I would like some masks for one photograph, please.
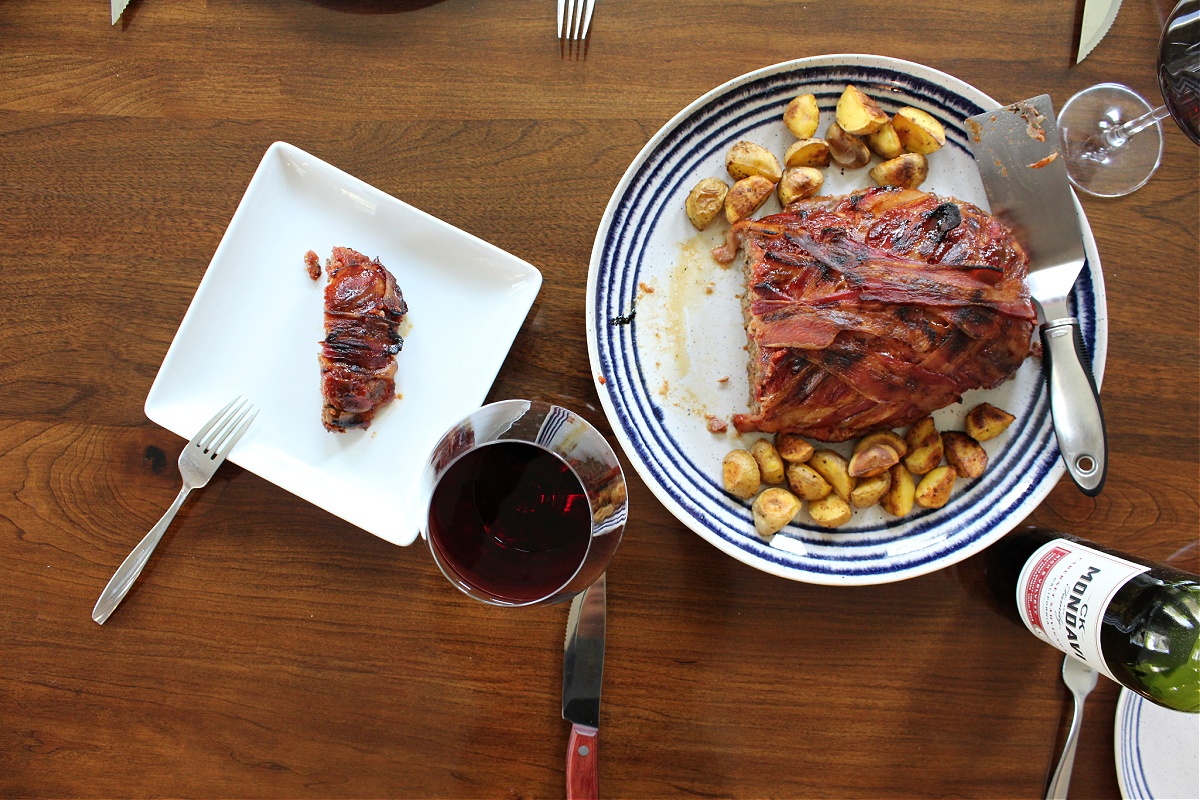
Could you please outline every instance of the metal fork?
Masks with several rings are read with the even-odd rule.
[[[189,493],[194,489],[204,487],[254,420],[258,413],[248,402],[239,397],[230,402],[196,433],[181,452],[178,463],[184,485],[172,505],[159,521],[125,559],[101,594],[92,613],[93,620],[102,625],[123,599],[134,583]]]
[[[587,40],[594,8],[595,0],[558,0],[557,5],[558,34],[564,57],[569,52],[574,51],[578,57],[579,52],[576,48],[582,49]]]

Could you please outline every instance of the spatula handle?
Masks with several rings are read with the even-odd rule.
[[[1043,362],[1047,375],[1053,423],[1060,450],[1068,472],[1073,480],[1086,495],[1094,496],[1102,490],[1107,470],[1107,444],[1106,431],[1098,393],[1090,368],[1078,320],[1072,317],[1048,321],[1040,327],[1043,346]]]
[[[568,746],[566,769],[566,795],[568,800],[598,800],[598,729],[573,723]]]

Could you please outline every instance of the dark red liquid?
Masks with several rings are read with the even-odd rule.
[[[565,463],[539,447],[522,442],[500,441],[470,451],[449,467],[435,488],[429,511],[429,537],[444,563],[465,582],[477,590],[500,600],[526,602],[545,598],[567,583],[586,557],[591,531],[591,509],[580,481]]]

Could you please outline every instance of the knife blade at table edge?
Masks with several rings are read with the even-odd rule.
[[[572,726],[567,752],[566,785],[568,800],[598,797],[598,729],[604,653],[606,602],[606,576],[602,575],[595,583],[572,601],[564,647],[562,703],[562,715]]]
[[[1085,4],[1082,18],[1077,55],[1077,63],[1081,63],[1104,37],[1113,24],[1121,5],[1121,0],[1085,0]]]

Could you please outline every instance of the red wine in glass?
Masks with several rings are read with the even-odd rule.
[[[430,505],[428,525],[431,542],[453,573],[476,589],[501,600],[516,603],[532,602],[552,594],[568,582],[585,559],[592,530],[591,507],[581,482],[566,463],[540,446],[521,441],[499,440],[469,451],[448,467],[436,486]]]
[[[481,407],[448,429],[430,452],[419,491],[427,508],[423,534],[438,569],[462,592],[484,603],[503,606],[527,606],[562,602],[582,592],[603,574],[622,537],[628,514],[627,490],[616,454],[601,434],[581,417],[560,406],[532,400],[504,400]]]

